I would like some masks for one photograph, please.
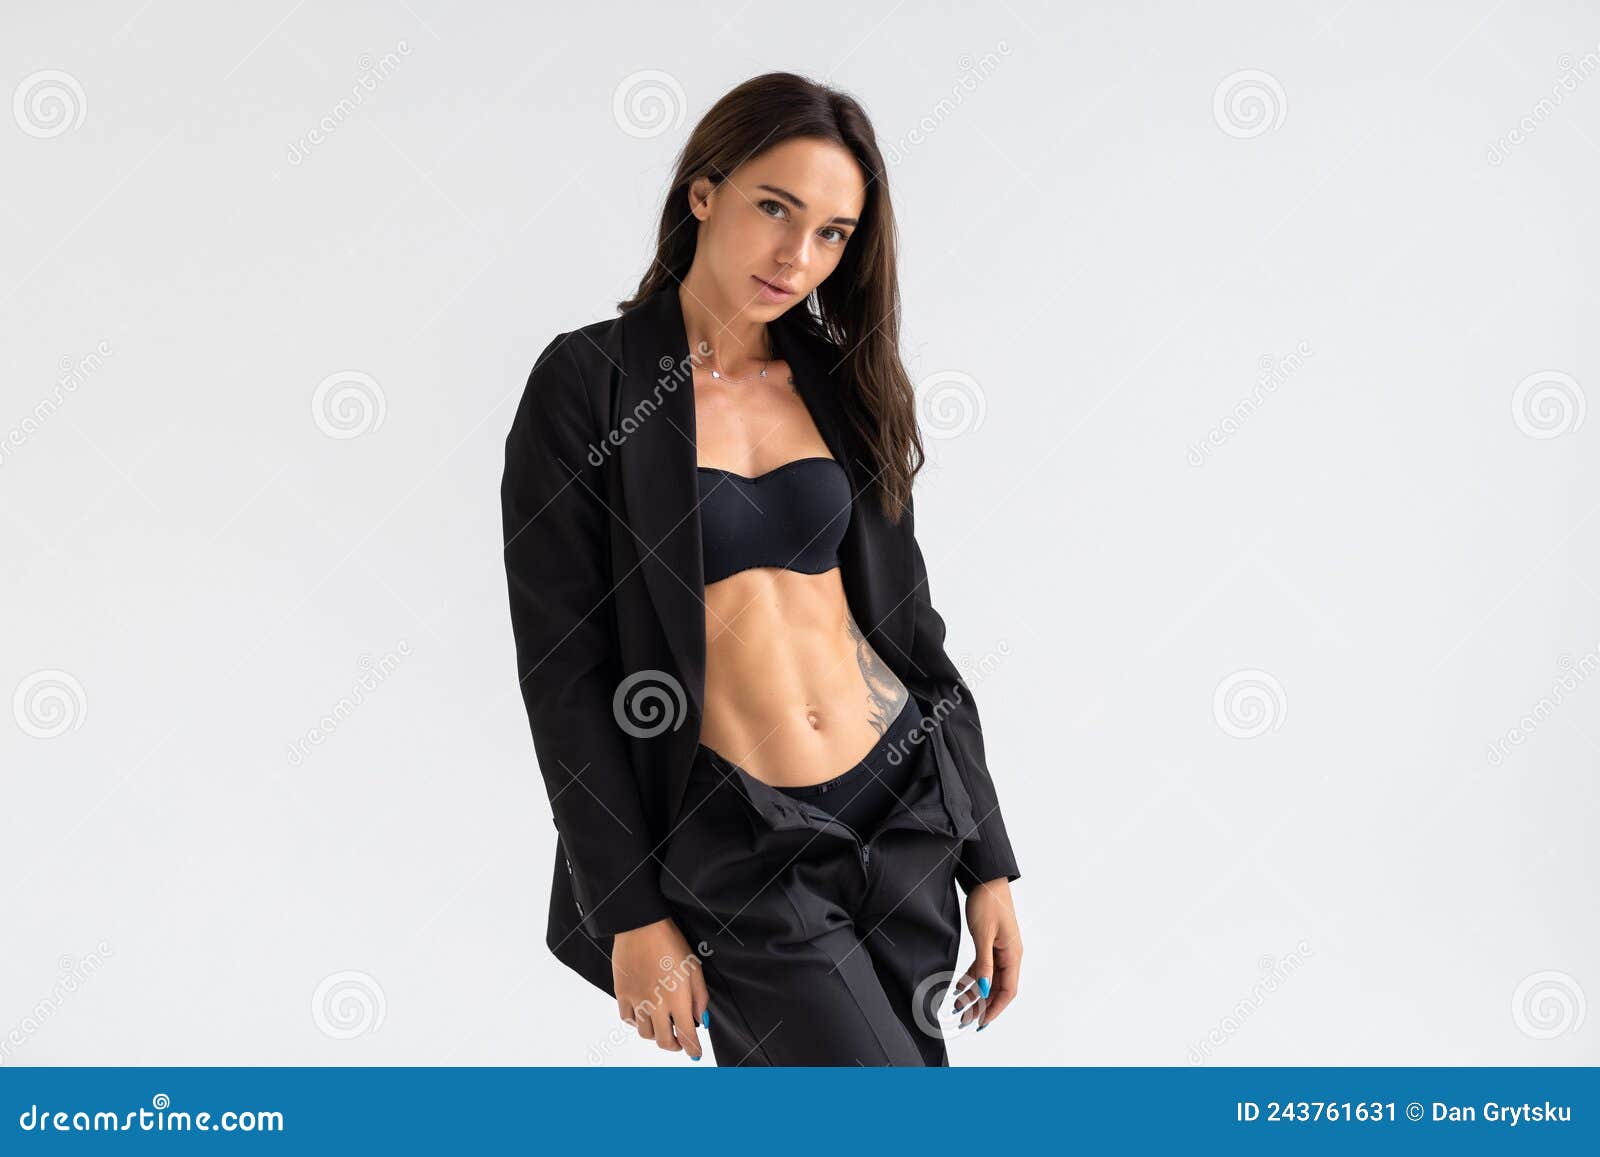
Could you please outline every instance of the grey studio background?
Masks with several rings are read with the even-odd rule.
[[[952,1040],[954,1064],[1565,1064],[1600,1063],[1594,833],[1600,734],[1600,434],[1594,189],[1600,173],[1600,3],[1052,4],[597,5],[150,3],[12,7],[0,52],[13,115],[0,125],[4,394],[0,446],[4,570],[0,808],[0,1064],[688,1064],[637,1039],[542,943],[554,834],[518,690],[501,554],[498,490],[505,434],[532,361],[553,334],[609,315],[642,274],[672,159],[698,115],[742,78],[786,68],[845,86],[876,118],[902,229],[905,343],[933,462],[919,480],[919,532],[952,650],[972,681],[1024,877],[1015,886],[1026,948],[1022,995],[986,1036]]]

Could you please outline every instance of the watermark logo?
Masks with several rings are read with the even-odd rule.
[[[380,984],[370,974],[357,970],[346,970],[331,974],[319,983],[312,997],[311,1010],[314,1022],[325,1035],[337,1039],[351,1039],[380,1029],[386,1014],[386,999]]]
[[[80,681],[68,671],[47,669],[32,673],[23,679],[14,692],[13,703],[14,719],[23,732],[35,738],[50,739],[81,728],[86,717],[87,705],[86,693]]]
[[[1575,61],[1571,53],[1562,53],[1557,60],[1559,74],[1549,90],[1549,95],[1536,101],[1530,111],[1519,119],[1516,125],[1495,139],[1487,151],[1487,160],[1490,166],[1498,166],[1506,160],[1512,150],[1531,137],[1536,130],[1551,117],[1567,96],[1575,92],[1581,82],[1600,69],[1600,54],[1593,48]]]
[[[290,767],[297,767],[304,763],[313,748],[322,745],[366,701],[370,692],[374,690],[396,670],[403,659],[412,653],[408,640],[400,639],[394,649],[375,660],[366,653],[358,657],[357,665],[360,672],[353,681],[350,694],[340,698],[330,711],[319,718],[317,723],[289,745],[286,757]]]
[[[1540,728],[1580,685],[1600,668],[1600,643],[1576,659],[1568,652],[1558,655],[1557,664],[1560,673],[1554,681],[1548,694],[1542,697],[1509,728],[1488,746],[1487,763],[1497,768],[1509,757],[1511,748],[1519,746]]]
[[[36,1000],[22,1017],[0,1036],[0,1064],[44,1028],[46,1024],[63,1006],[68,998],[78,992],[114,952],[111,945],[103,939],[97,942],[95,949],[78,958],[64,953],[57,959],[58,975],[48,994]]]
[[[1271,74],[1262,70],[1248,69],[1232,73],[1221,81],[1214,92],[1213,111],[1215,122],[1227,135],[1239,139],[1253,138],[1280,127],[1286,118],[1287,108],[1286,95],[1279,81]]]
[[[684,689],[670,673],[654,669],[647,669],[630,674],[618,686],[613,697],[613,714],[621,729],[636,738],[650,738],[680,727],[687,715],[687,704]]]
[[[1243,669],[1230,674],[1219,683],[1214,693],[1213,712],[1216,723],[1227,734],[1235,738],[1249,739],[1280,729],[1286,716],[1287,702],[1284,688],[1276,677],[1266,671],[1257,669]]]
[[[322,380],[315,389],[311,402],[312,416],[319,430],[329,437],[339,439],[352,439],[380,429],[386,414],[386,400],[380,385],[371,375],[355,370],[343,370],[330,375]]]
[[[1276,359],[1269,355],[1262,355],[1257,361],[1258,375],[1256,383],[1250,394],[1237,401],[1229,414],[1225,416],[1200,440],[1190,445],[1187,456],[1188,464],[1199,467],[1204,464],[1211,449],[1220,446],[1238,433],[1246,422],[1263,406],[1266,396],[1276,392],[1312,353],[1309,343],[1302,338],[1290,354]]]
[[[641,139],[653,138],[681,126],[685,115],[687,102],[683,87],[672,74],[658,70],[642,70],[630,74],[619,83],[613,93],[613,116],[619,127],[630,136]]]
[[[1309,941],[1302,939],[1297,942],[1295,950],[1280,957],[1264,953],[1256,964],[1263,975],[1251,985],[1249,992],[1238,1000],[1207,1034],[1204,1040],[1190,1047],[1187,1061],[1192,1065],[1204,1064],[1216,1050],[1227,1043],[1243,1028],[1246,1021],[1264,1006],[1267,999],[1277,992],[1313,952]]]
[[[25,77],[14,91],[13,106],[15,122],[27,135],[40,139],[58,137],[81,126],[86,116],[86,96],[80,83],[69,73],[58,70],[42,70]]]
[[[1520,382],[1513,393],[1511,404],[1513,418],[1517,426],[1524,434],[1537,439],[1552,439],[1580,428],[1586,416],[1586,399],[1582,388],[1573,376],[1559,370],[1547,369],[1529,375]]]
[[[1576,978],[1562,971],[1546,970],[1531,974],[1519,983],[1511,999],[1512,1018],[1518,1029],[1531,1038],[1545,1040],[1580,1030],[1586,1015],[1586,997]]]
[[[995,48],[975,58],[971,53],[962,53],[957,60],[959,71],[947,95],[943,95],[910,127],[881,147],[886,165],[894,166],[905,160],[913,149],[929,140],[938,129],[951,118],[980,85],[998,70],[1000,57],[1010,56],[1011,51],[1008,41],[1002,39],[996,42]]]
[[[58,361],[59,374],[52,391],[35,402],[31,411],[25,415],[8,431],[0,432],[0,466],[5,464],[12,448],[20,448],[63,408],[66,396],[72,394],[94,374],[101,370],[112,351],[108,343],[103,340],[96,344],[91,353],[75,358],[64,354]]]
[[[357,60],[358,74],[350,90],[350,96],[341,98],[330,111],[321,116],[314,127],[291,142],[286,152],[286,160],[292,166],[298,166],[306,160],[313,149],[323,143],[342,125],[354,115],[356,109],[389,77],[398,69],[401,57],[409,56],[411,50],[408,42],[402,39],[398,41],[395,49],[376,58],[370,53],[363,53]]]
[[[921,381],[916,387],[918,414],[927,435],[939,439],[954,438],[980,429],[986,415],[986,398],[981,386],[972,375],[956,370],[946,370],[934,373]]]

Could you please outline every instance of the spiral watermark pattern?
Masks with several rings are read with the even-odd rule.
[[[351,439],[379,429],[386,415],[386,400],[381,387],[371,375],[355,370],[344,370],[330,375],[321,381],[314,392],[311,404],[313,418],[320,430],[330,438]]]
[[[313,995],[311,1009],[314,1022],[324,1034],[337,1039],[350,1039],[380,1029],[386,1014],[386,999],[380,984],[370,974],[357,970],[346,970],[329,975],[317,987]]]
[[[957,437],[980,428],[986,415],[986,397],[980,385],[972,375],[956,370],[938,371],[923,380],[916,387],[918,413],[926,434],[934,438],[945,439]]]
[[[1511,1007],[1513,1021],[1524,1034],[1535,1039],[1550,1039],[1580,1029],[1586,1015],[1585,995],[1578,981],[1569,974],[1554,969],[1533,973],[1520,982],[1512,996]]]
[[[1285,692],[1278,679],[1268,672],[1257,669],[1244,669],[1230,674],[1219,683],[1214,693],[1213,710],[1215,720],[1224,733],[1236,738],[1254,738],[1282,727],[1288,707]]]
[[[1283,124],[1287,111],[1286,95],[1279,81],[1271,74],[1261,70],[1248,69],[1232,73],[1221,81],[1214,92],[1213,109],[1215,122],[1226,134],[1238,139],[1249,139],[1278,128]]]
[[[964,974],[943,969],[923,979],[917,984],[912,997],[912,1009],[916,1026],[927,1035],[948,1040],[964,1031],[961,1021],[969,1012],[976,1014],[967,1027],[978,1024],[987,1001],[980,995],[975,1002],[959,1012],[955,1010],[952,998],[948,1000],[954,981],[964,978]]]
[[[681,84],[669,73],[658,70],[641,70],[628,75],[618,85],[613,94],[613,114],[617,124],[629,135],[641,139],[651,138],[678,127],[684,119],[687,101]]]
[[[669,673],[653,668],[632,673],[619,684],[613,697],[613,714],[622,730],[636,738],[653,738],[669,729],[678,730],[687,715],[687,703],[683,686]]]
[[[64,670],[46,669],[29,674],[16,688],[13,699],[13,717],[23,732],[35,738],[50,739],[81,728],[86,717],[87,703],[85,690],[77,678]]]
[[[1514,390],[1511,406],[1514,420],[1524,434],[1537,439],[1550,439],[1578,430],[1586,417],[1586,398],[1580,385],[1573,376],[1561,371],[1548,369],[1539,371],[1524,378]]]
[[[25,77],[14,92],[13,105],[14,119],[23,132],[38,139],[48,139],[60,136],[81,126],[86,116],[86,97],[82,86],[71,74],[58,70],[42,70]]]

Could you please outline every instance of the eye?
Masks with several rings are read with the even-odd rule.
[[[773,206],[785,214],[787,211],[787,207],[777,200],[769,199],[765,199],[757,203],[759,209],[765,214],[768,206]]]
[[[830,232],[837,235],[834,243],[842,243],[848,239],[848,235],[842,230],[837,227],[830,226],[825,228],[822,232]]]

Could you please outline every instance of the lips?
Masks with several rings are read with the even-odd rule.
[[[769,281],[758,276],[754,278],[775,291],[787,294],[791,294],[795,291],[792,286],[786,283]]]

